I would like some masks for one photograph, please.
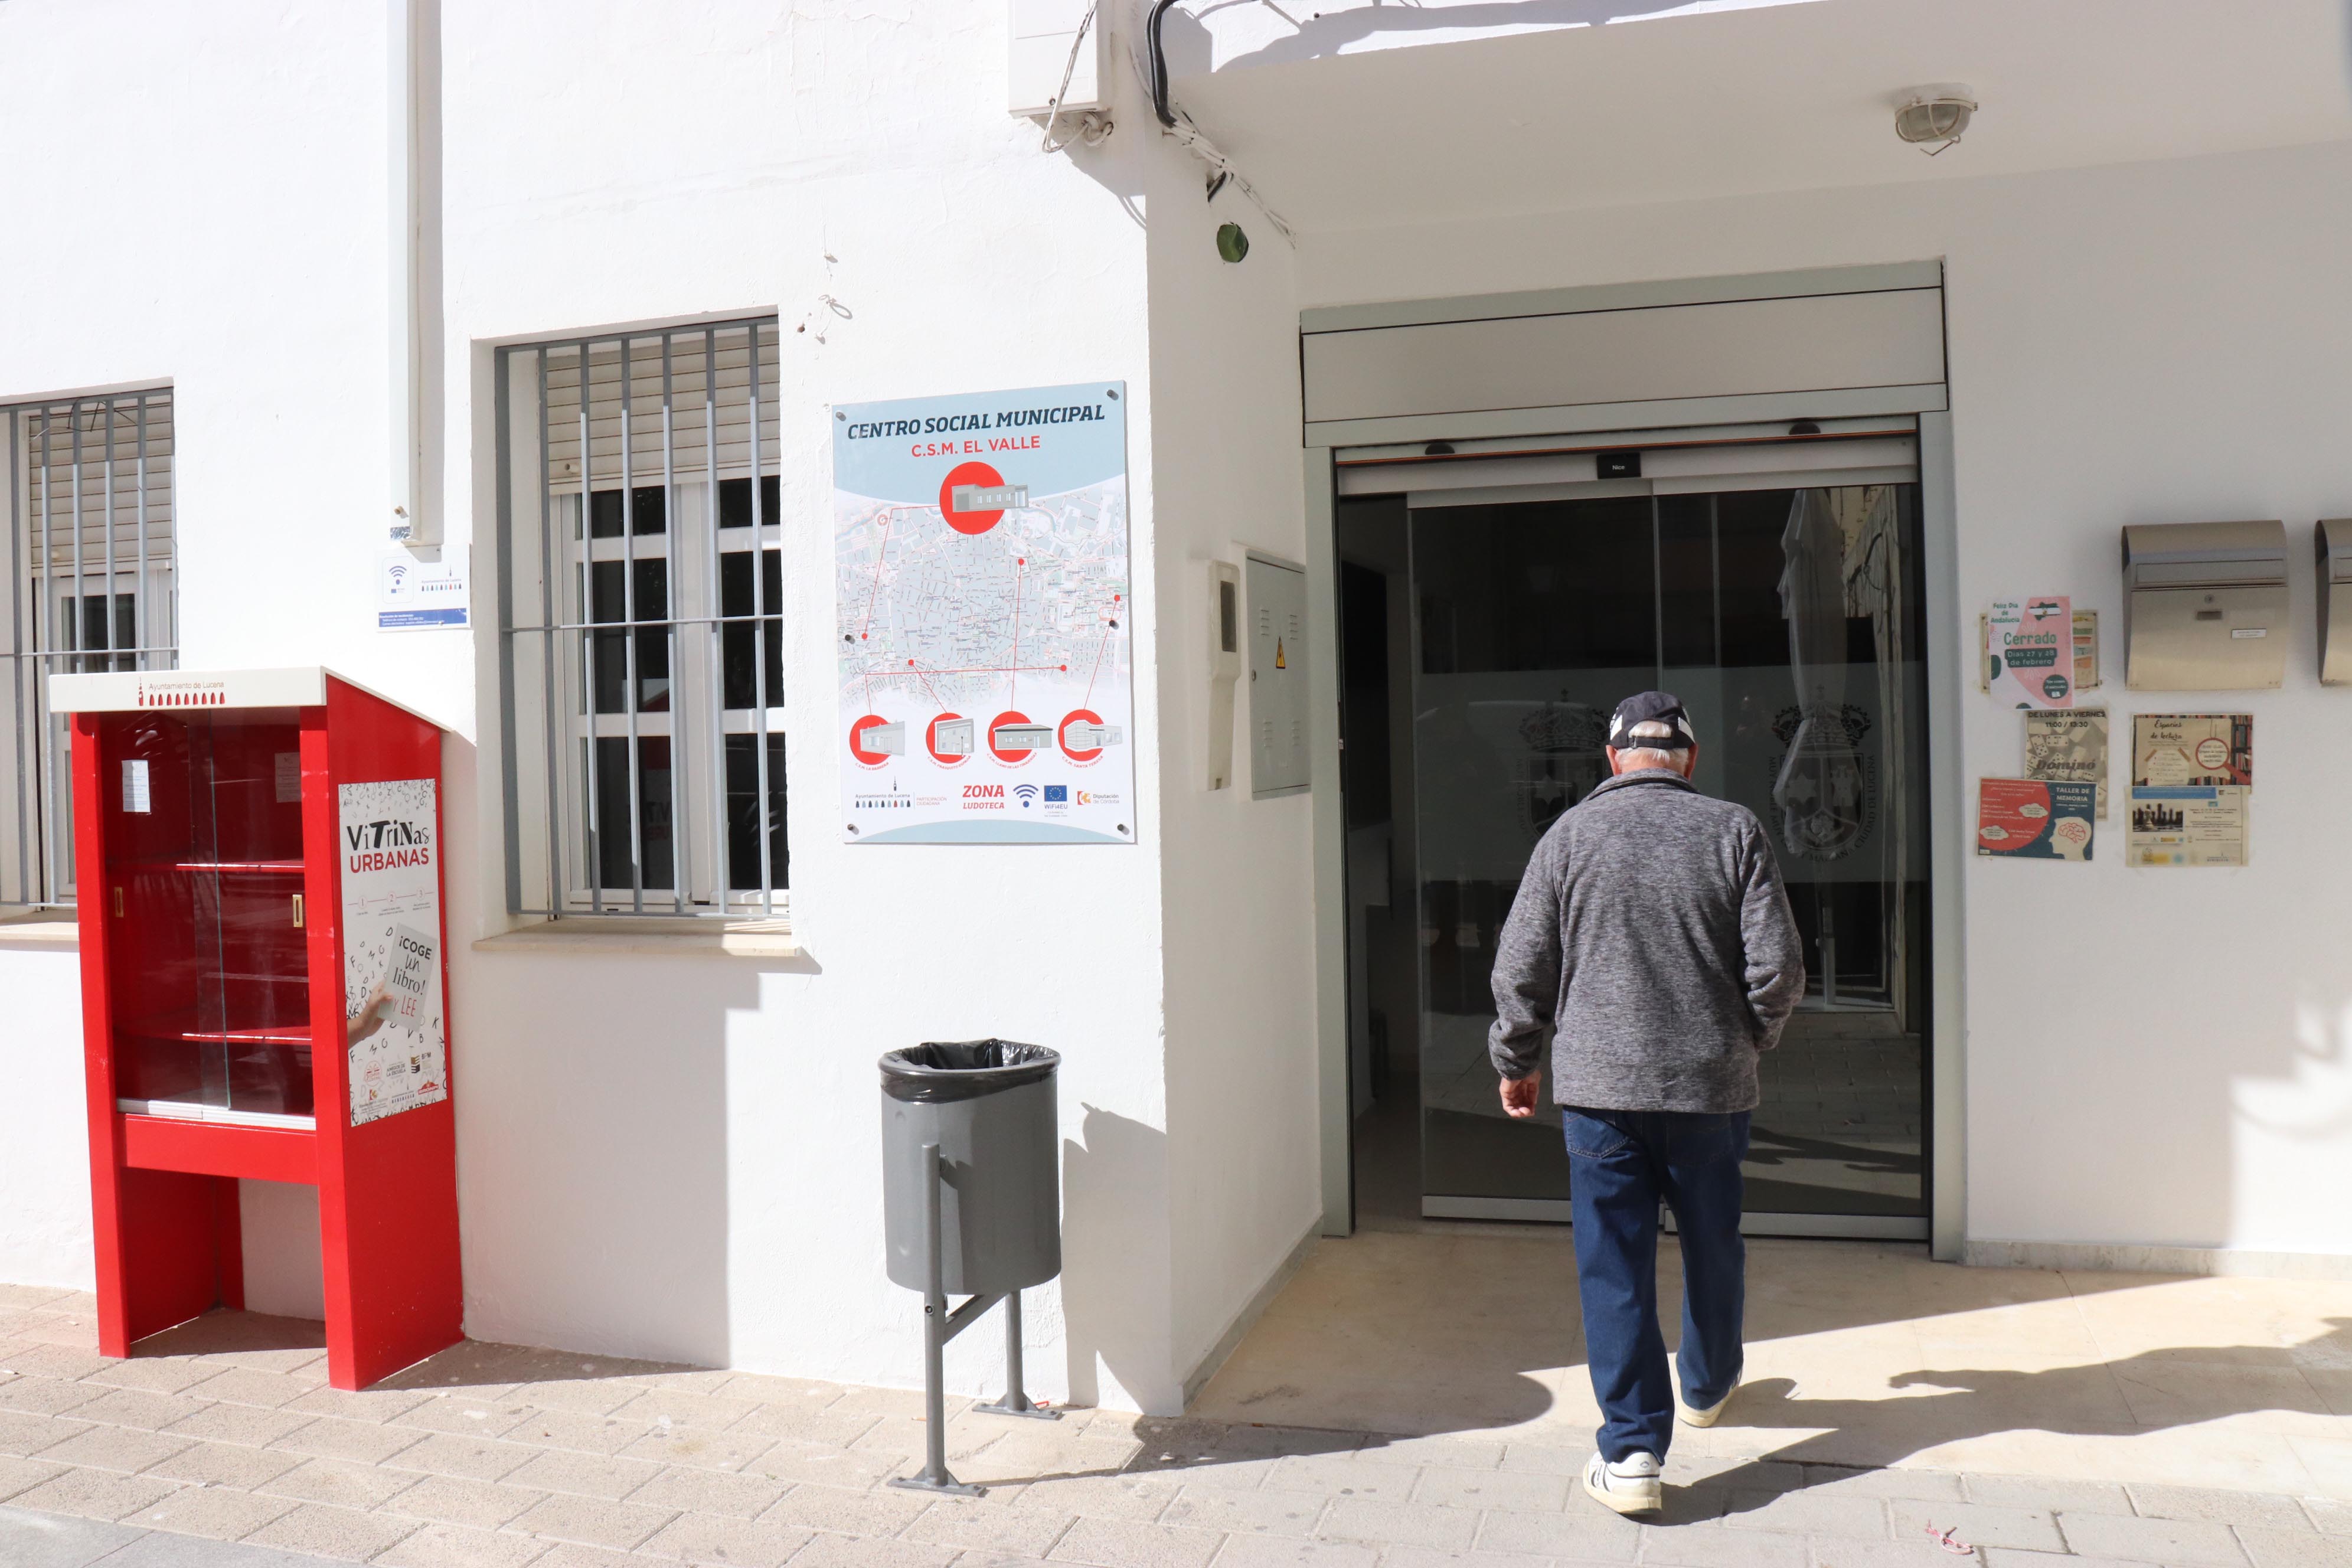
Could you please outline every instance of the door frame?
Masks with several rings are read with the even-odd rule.
[[[1958,601],[1957,502],[1948,384],[1938,384],[1675,399],[1381,419],[1376,431],[1341,423],[1308,424],[1302,430],[1302,482],[1306,518],[1311,712],[1315,989],[1323,1236],[1344,1237],[1353,1232],[1352,1113],[1348,1038],[1344,802],[1340,786],[1335,448],[1374,441],[1388,443],[1811,418],[1908,415],[1916,416],[1927,638],[1927,763],[1929,818],[1931,1028],[1926,1148],[1931,1256],[1957,1262],[1966,1233],[1963,840],[1950,826],[1965,819],[1960,738],[1964,617]],[[1891,274],[1913,287],[1943,282],[1940,262],[1546,291],[1541,308],[1558,311],[1706,302],[1786,291],[1843,292],[1886,285]],[[1457,318],[1460,302],[1433,302],[1302,312],[1302,331],[1357,326],[1370,308],[1387,322]],[[1776,1234],[1852,1235],[1832,1216],[1820,1216],[1818,1228],[1776,1227]]]

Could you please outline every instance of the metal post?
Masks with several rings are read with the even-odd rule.
[[[70,668],[79,671],[89,669],[87,656],[80,651],[87,646],[87,587],[84,576],[81,426],[81,403],[78,398],[69,405],[68,420],[72,469],[70,490],[72,512],[72,592],[68,646],[78,652]]]
[[[149,587],[147,578],[147,483],[148,406],[147,393],[139,394],[136,407],[137,432],[135,461],[136,490],[136,576],[133,585],[133,638],[137,651],[132,667],[139,669],[150,668],[147,653],[150,644]]]
[[[640,784],[642,755],[638,720],[640,688],[637,663],[638,647],[635,595],[633,423],[631,340],[624,335],[619,343],[621,445],[621,495],[624,619],[629,628],[624,633],[624,673],[627,752],[626,768],[632,913],[644,913],[643,833]]]
[[[685,915],[693,875],[692,832],[684,830],[688,781],[687,760],[683,661],[677,618],[685,614],[685,557],[679,547],[682,527],[677,502],[675,460],[673,334],[666,331],[660,337],[661,368],[663,477],[663,518],[667,600],[665,609],[670,622],[664,632],[670,691],[669,733],[671,869],[674,913]]]
[[[945,1461],[943,1367],[947,1312],[944,1285],[940,1146],[932,1142],[924,1146],[925,1183],[924,1232],[927,1265],[925,1308],[926,1364],[927,1463],[923,1478],[936,1485],[952,1484]]]
[[[545,703],[542,719],[546,745],[545,809],[547,814],[548,863],[546,910],[551,919],[564,913],[563,842],[561,821],[564,796],[559,734],[560,721],[558,669],[562,648],[554,631],[542,629],[541,645]],[[549,344],[533,351],[537,374],[539,481],[541,613],[542,628],[556,625],[555,582],[562,566],[561,551],[551,528],[552,480],[550,468]]]
[[[591,343],[583,338],[579,345],[579,435],[581,496],[579,531],[582,552],[579,575],[583,626],[581,637],[586,736],[585,793],[587,812],[586,858],[592,912],[604,913],[601,806],[599,774],[601,730],[596,698],[597,663],[596,634],[584,624],[596,620],[593,605],[593,562],[591,395]]]
[[[747,333],[750,348],[747,386],[752,563],[751,591],[754,612],[753,659],[756,735],[755,778],[758,795],[759,856],[762,915],[772,919],[774,914],[769,784],[769,702],[765,668],[768,624],[764,595],[765,526],[761,499],[762,468],[761,437],[760,323],[754,321]]]
[[[35,595],[20,590],[17,584],[26,582],[22,558],[21,520],[26,510],[25,478],[20,455],[20,418],[17,409],[8,410],[7,431],[9,481],[9,570],[6,582],[9,595],[10,649],[8,695],[16,772],[15,799],[16,838],[17,902],[29,905],[34,901],[31,885],[31,843],[27,818],[38,804],[28,795],[28,786],[26,682],[26,619]]]
[[[703,334],[706,531],[708,613],[709,616],[705,647],[713,721],[711,765],[714,812],[711,845],[714,889],[713,910],[722,917],[729,912],[733,882],[728,831],[726,697],[722,659],[724,631],[721,579],[719,476],[716,431],[718,410],[716,333],[708,328]]]
[[[1050,1420],[1062,1419],[1062,1412],[1035,1405],[1026,1395],[1023,1359],[1023,1320],[1020,1290],[1009,1290],[1004,1297],[1006,1322],[1006,1394],[998,1401],[975,1406],[983,1413]]]
[[[115,567],[115,400],[110,396],[104,404],[105,437],[103,447],[102,473],[105,496],[103,510],[105,590],[101,597],[105,646],[110,649],[120,646],[114,605],[116,594]],[[115,658],[101,661],[100,668],[108,669],[121,668]]]
[[[925,1198],[923,1227],[927,1270],[925,1301],[926,1458],[924,1468],[914,1477],[892,1478],[891,1487],[971,1496],[983,1495],[985,1489],[959,1482],[947,1468],[945,1431],[944,1348],[950,1332],[945,1292],[941,1204],[942,1176],[940,1146],[935,1142],[923,1145]]]
[[[51,513],[55,501],[51,447],[54,409],[45,405],[40,413],[39,450],[36,469],[39,481],[32,610],[35,662],[32,673],[32,726],[40,748],[38,827],[40,832],[43,877],[41,893],[46,904],[58,903],[62,889],[58,863],[58,838],[69,829],[70,811],[58,811],[53,738],[47,709],[47,678],[56,664],[51,649],[59,640]],[[46,640],[41,628],[48,627]]]

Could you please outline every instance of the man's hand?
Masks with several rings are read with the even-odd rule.
[[[1505,1113],[1509,1119],[1521,1120],[1533,1117],[1537,1110],[1541,1083],[1540,1072],[1517,1079],[1504,1079],[1500,1082],[1500,1096]]]

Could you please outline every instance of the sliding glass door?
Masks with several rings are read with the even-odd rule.
[[[1531,848],[1549,825],[1606,776],[1605,720],[1620,698],[1655,686],[1681,696],[1700,735],[1699,787],[1752,808],[1771,834],[1806,942],[1809,994],[1780,1049],[1766,1058],[1747,1193],[1759,1228],[1885,1234],[1924,1234],[1927,837],[1919,503],[1916,483],[1879,483],[1662,495],[1577,495],[1414,507],[1410,515],[1412,810],[1419,932],[1422,1189],[1426,1214],[1564,1219],[1569,1175],[1549,1100],[1535,1123],[1503,1119],[1486,1052],[1494,946]]]

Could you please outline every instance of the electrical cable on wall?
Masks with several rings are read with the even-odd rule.
[[[1156,115],[1168,133],[1209,167],[1210,174],[1207,189],[1210,200],[1228,183],[1240,191],[1295,248],[1297,237],[1289,226],[1223,151],[1215,146],[1184,110],[1170,100],[1166,61],[1160,31],[1164,16],[1176,0],[1153,0],[1144,28],[1146,58],[1135,62],[1150,93]]]
[[[1097,146],[1107,140],[1114,129],[1112,121],[1099,110],[1089,110],[1077,117],[1073,133],[1056,142],[1054,135],[1083,44],[1097,16],[1100,0],[1090,0],[1075,36],[1061,82],[1054,94],[1041,138],[1041,151],[1050,153],[1064,150],[1074,139],[1089,147]]]

